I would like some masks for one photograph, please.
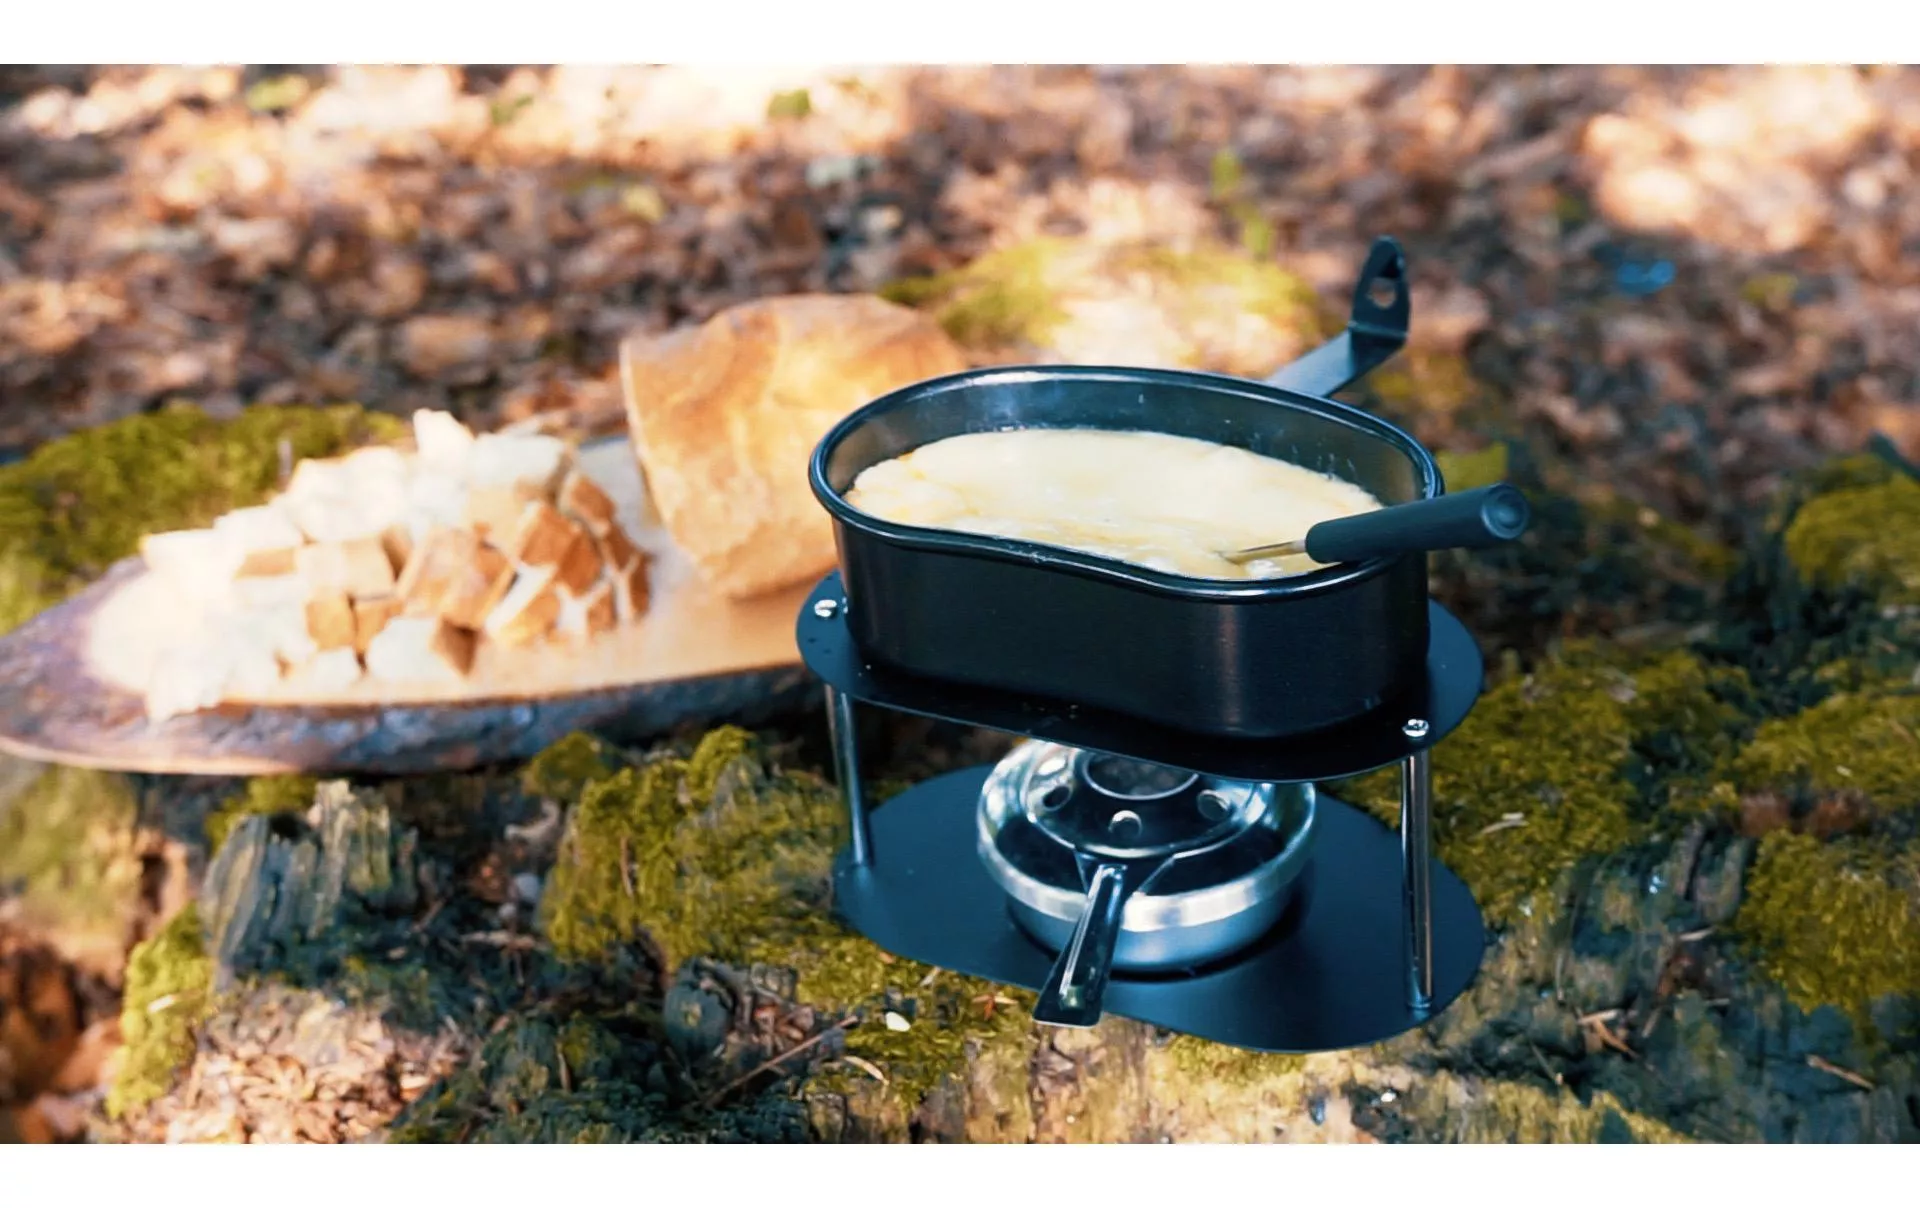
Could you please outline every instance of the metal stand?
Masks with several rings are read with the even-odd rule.
[[[973,768],[932,778],[871,813],[860,774],[854,701],[1199,771],[1229,779],[1289,783],[1336,779],[1392,764],[1401,770],[1398,832],[1352,806],[1321,796],[1321,836],[1286,916],[1256,945],[1212,967],[1115,977],[1108,983],[1107,1012],[1242,1048],[1276,1052],[1330,1051],[1374,1043],[1427,1023],[1465,990],[1477,973],[1485,941],[1481,916],[1466,885],[1431,856],[1431,746],[1466,717],[1483,682],[1479,651],[1458,621],[1434,604],[1426,681],[1415,694],[1329,733],[1272,741],[1168,734],[1142,723],[1073,707],[885,674],[860,659],[846,632],[839,578],[827,575],[800,617],[797,633],[804,662],[824,683],[837,781],[847,803],[851,840],[835,864],[835,912],[851,927],[894,955],[1037,992],[1049,976],[1055,955],[1015,925],[1001,890],[976,855],[978,799],[992,768]],[[1400,901],[1382,892],[1397,864],[1403,885]]]
[[[1105,1013],[1236,1047],[1271,1052],[1315,1052],[1356,1048],[1385,1040],[1426,1024],[1471,985],[1484,951],[1484,930],[1471,894],[1459,879],[1438,862],[1431,867],[1432,1006],[1417,1012],[1408,1004],[1408,962],[1402,950],[1405,922],[1401,898],[1390,890],[1403,862],[1398,834],[1367,812],[1323,794],[1318,798],[1315,848],[1282,918],[1263,939],[1217,962],[1199,968],[1113,973],[1106,988]],[[833,909],[848,926],[894,956],[1036,992],[1046,984],[1057,954],[1016,924],[1003,892],[977,856],[978,804],[991,766],[976,766],[924,780],[870,813],[874,859],[860,866],[844,848],[834,870]]]
[[[834,751],[835,777],[847,804],[850,829],[850,860],[858,867],[871,863],[871,841],[863,786],[859,771],[857,737],[852,698],[830,686],[825,689],[830,736]]]
[[[1417,1016],[1424,1017],[1432,1008],[1434,995],[1433,932],[1431,901],[1430,812],[1431,784],[1430,752],[1422,751],[1402,761],[1399,828],[1403,873],[1404,918],[1407,954],[1408,1006]]]

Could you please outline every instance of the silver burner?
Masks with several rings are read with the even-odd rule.
[[[1269,785],[1220,780],[1173,768],[1029,740],[1000,762],[986,781],[979,809],[978,847],[982,861],[1007,894],[1014,920],[1060,956],[1035,1014],[1042,1021],[1081,1027],[1096,1020],[1108,970],[1168,969],[1205,964],[1244,948],[1269,931],[1284,911],[1312,844],[1315,799],[1312,785]]]

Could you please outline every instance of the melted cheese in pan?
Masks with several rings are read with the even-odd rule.
[[[934,442],[861,472],[846,497],[859,510],[895,523],[997,536],[1078,550],[1170,573],[1209,579],[1265,578],[1308,572],[1319,565],[1303,555],[1236,566],[1215,552],[1299,538],[1319,522],[1378,509],[1382,503],[1354,483],[1239,448],[1156,432],[1039,428],[963,435]]]

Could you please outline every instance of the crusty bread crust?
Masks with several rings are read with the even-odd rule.
[[[723,312],[698,328],[627,340],[622,349],[622,381],[634,447],[654,504],[668,533],[715,589],[736,600],[775,590],[827,572],[836,560],[831,524],[807,485],[807,465],[813,449],[833,424],[864,404],[898,387],[967,368],[964,354],[933,320],[910,309],[868,296],[800,295],[748,303]]]

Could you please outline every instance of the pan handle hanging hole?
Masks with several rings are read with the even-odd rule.
[[[1402,286],[1397,279],[1381,275],[1373,278],[1367,289],[1367,299],[1374,306],[1384,310],[1390,308],[1399,297]]]

